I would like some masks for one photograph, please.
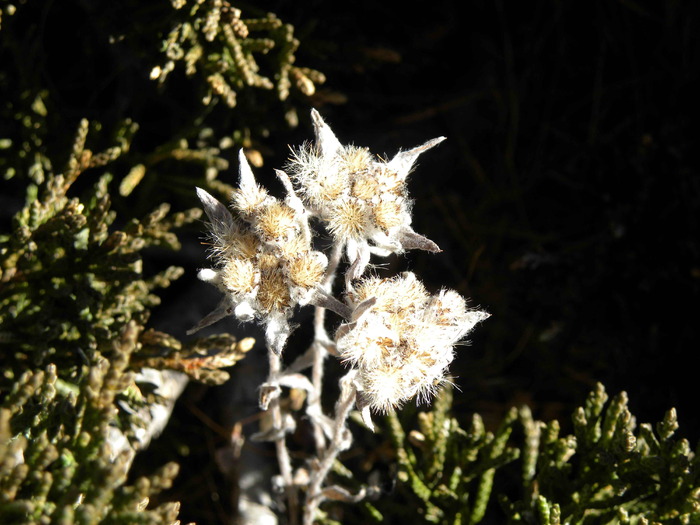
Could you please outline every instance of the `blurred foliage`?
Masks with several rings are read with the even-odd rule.
[[[168,215],[169,206],[164,203],[142,220],[130,219],[122,230],[110,229],[117,215],[110,208],[109,182],[111,175],[105,172],[83,198],[69,197],[67,192],[84,171],[104,166],[121,154],[122,148],[116,146],[96,155],[85,147],[89,122],[82,120],[66,168],[60,175],[44,172],[42,184],[29,186],[26,206],[14,217],[12,230],[0,238],[0,301],[1,343],[7,350],[0,355],[5,384],[14,381],[27,369],[43,368],[49,364],[56,365],[63,380],[76,381],[84,374],[83,366],[101,355],[111,359],[110,343],[132,320],[142,327],[148,319],[149,310],[161,301],[152,291],[167,286],[184,272],[181,268],[172,266],[144,280],[140,252],[150,247],[178,250],[180,245],[173,230],[198,218],[202,212],[196,209]],[[181,345],[163,336],[158,338],[150,331],[142,351],[153,352],[148,345],[170,352],[182,350]],[[236,343],[232,340],[216,342],[235,351]],[[153,366],[158,361],[151,359],[148,365]]]
[[[397,468],[393,487],[387,488],[356,508],[346,505],[329,510],[326,523],[391,522],[457,524],[502,523],[541,525],[618,523],[641,524],[664,523],[691,524],[700,521],[700,461],[686,439],[675,437],[678,426],[675,410],[671,409],[657,425],[637,424],[627,405],[626,393],[622,392],[610,400],[600,383],[573,415],[574,434],[562,435],[558,419],[545,423],[534,419],[527,405],[510,409],[494,431],[487,431],[480,416],[474,413],[470,425],[462,427],[452,410],[452,389],[444,389],[430,411],[419,412],[417,417],[388,416],[385,431],[391,438]],[[418,429],[406,430],[414,426],[417,418]],[[371,468],[380,469],[378,460]]]
[[[17,5],[2,2],[0,92],[3,96],[0,135],[0,170],[6,178],[27,176],[40,183],[43,171],[52,168],[50,159],[60,161],[68,146],[67,135],[57,136],[57,131],[87,118],[103,129],[100,148],[116,137],[130,147],[128,162],[119,162],[113,167],[121,198],[114,201],[124,213],[145,213],[151,193],[157,191],[179,208],[193,204],[192,185],[199,185],[225,195],[232,187],[216,179],[221,170],[227,170],[238,149],[244,147],[253,165],[262,165],[266,139],[273,130],[285,130],[298,124],[297,105],[305,101],[325,79],[322,73],[296,64],[295,52],[299,44],[292,27],[272,15],[251,7],[252,18],[242,18],[242,11],[223,0],[140,2],[89,2],[75,0],[45,3],[21,2]]]
[[[251,158],[260,157],[252,144],[267,135],[267,127],[294,124],[294,88],[305,98],[323,78],[320,73],[292,65],[297,44],[292,29],[271,15],[243,21],[238,10],[224,2],[129,3],[74,1],[0,3],[0,169],[3,179],[0,243],[0,423],[0,523],[176,523],[181,503],[150,503],[150,499],[171,486],[179,467],[174,461],[126,482],[136,452],[148,444],[164,425],[177,392],[188,378],[215,386],[229,379],[228,370],[252,348],[254,341],[221,334],[183,342],[173,334],[147,327],[152,310],[162,302],[158,294],[184,273],[183,268],[154,259],[153,254],[176,253],[182,246],[177,234],[202,215],[199,209],[188,209],[195,184],[223,191],[228,186],[215,180],[220,170],[229,168],[223,150],[247,146]],[[269,91],[280,105],[277,117],[267,109],[254,130],[245,126],[255,90]],[[179,78],[166,61],[168,75],[152,78],[160,56],[177,61],[177,45],[188,45],[187,74]],[[264,78],[258,54],[269,58],[265,68],[275,81]],[[221,74],[228,86],[224,93],[215,77]],[[233,89],[240,104],[231,110]],[[211,112],[223,100],[226,111]],[[160,110],[165,121],[152,118]],[[167,114],[165,107],[181,109]]]
[[[10,392],[4,392],[0,412],[0,482],[2,489],[0,504],[0,522],[5,523],[63,523],[91,524],[95,523],[150,524],[176,523],[180,503],[167,503],[148,510],[149,497],[169,487],[178,470],[176,463],[168,463],[151,476],[141,478],[131,485],[124,484],[132,456],[125,450],[117,450],[107,437],[117,418],[116,398],[133,380],[133,374],[126,371],[130,355],[138,345],[136,325],[132,322],[125,329],[121,339],[114,341],[115,353],[109,360],[100,356],[86,372],[85,378],[71,387],[57,375],[57,367],[51,363],[45,370],[27,371],[14,383]]]
[[[288,98],[292,85],[306,96],[314,95],[317,83],[325,82],[324,74],[309,68],[302,68],[294,65],[294,54],[299,44],[291,25],[285,24],[270,12],[259,18],[241,19],[242,12],[224,0],[202,1],[172,0],[173,8],[184,11],[169,34],[164,47],[167,60],[162,66],[155,66],[150,76],[163,84],[176,65],[182,63],[188,77],[199,73],[203,75],[210,89],[201,100],[207,106],[212,100],[213,95],[218,95],[230,108],[237,105],[237,91],[247,87],[254,87],[267,90],[275,90],[279,99],[283,101]],[[275,73],[274,80],[260,73],[264,69],[255,57],[264,57]],[[254,37],[255,33],[263,36]]]

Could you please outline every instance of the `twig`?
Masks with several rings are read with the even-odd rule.
[[[314,317],[314,338],[313,349],[312,382],[315,392],[309,396],[308,404],[320,414],[322,413],[321,396],[324,371],[324,362],[327,355],[326,344],[330,341],[325,328],[325,308],[316,307]],[[343,245],[335,244],[333,249],[321,287],[330,294],[337,269],[342,256]],[[314,421],[314,435],[316,450],[319,456],[326,446],[325,435],[321,426]]]
[[[298,512],[298,500],[296,488],[293,482],[293,474],[291,460],[286,444],[286,434],[283,428],[283,420],[279,395],[276,395],[271,399],[269,407],[275,429],[280,432],[279,436],[275,439],[276,452],[281,476],[283,480],[288,503],[288,513],[290,525],[296,525]],[[269,375],[268,382],[273,383],[281,372],[281,358],[272,348],[268,348],[269,368]]]
[[[319,506],[323,499],[321,487],[338,454],[349,447],[352,437],[349,433],[345,424],[355,403],[357,390],[354,382],[356,374],[356,370],[352,370],[340,380],[341,392],[335,408],[334,430],[330,444],[319,456],[320,460],[311,473],[304,509],[303,525],[313,525],[314,517]]]

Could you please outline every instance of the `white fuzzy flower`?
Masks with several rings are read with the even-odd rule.
[[[202,269],[198,278],[217,287],[225,294],[218,307],[187,333],[192,333],[229,315],[233,315],[240,320],[248,321],[258,318],[266,325],[266,337],[269,347],[280,353],[291,331],[289,321],[295,305],[306,305],[317,293],[317,287],[324,276],[328,262],[324,253],[312,250],[308,218],[285,172],[276,172],[289,193],[283,202],[270,195],[256,183],[251,169],[242,151],[240,155],[240,183],[232,198],[232,205],[240,219],[234,218],[229,209],[199,187],[197,193],[209,218],[210,256],[215,264],[215,269]]]
[[[371,253],[383,256],[411,249],[419,249],[435,252],[441,251],[435,243],[415,232],[411,226],[411,201],[407,194],[406,179],[419,155],[443,141],[444,137],[433,139],[418,147],[400,152],[388,162],[371,155],[368,149],[342,145],[317,111],[312,110],[316,139],[315,145],[298,148],[289,163],[289,170],[299,189],[300,195],[309,210],[321,218],[337,242],[343,245],[352,264],[347,280],[361,276],[369,262]]]
[[[358,380],[365,399],[371,409],[383,413],[401,405],[416,395],[420,401],[428,400],[445,377],[446,371],[454,356],[454,345],[464,338],[476,324],[489,316],[486,312],[468,308],[464,299],[454,291],[444,290],[431,296],[412,273],[407,272],[392,279],[363,278],[352,291],[350,299],[355,309],[350,321],[340,326],[336,335],[336,344],[342,359],[358,370]]]

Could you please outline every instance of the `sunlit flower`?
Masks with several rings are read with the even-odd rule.
[[[343,361],[357,369],[363,396],[373,411],[385,413],[417,396],[420,401],[427,401],[445,379],[447,368],[454,358],[454,346],[466,336],[476,324],[489,316],[486,312],[467,307],[465,299],[453,290],[443,290],[431,296],[412,273],[407,272],[392,279],[362,278],[350,293],[350,300],[355,310],[348,322],[341,325],[336,334],[337,348]]]
[[[316,139],[315,144],[304,146],[295,151],[288,165],[288,170],[299,189],[300,196],[310,211],[322,219],[335,241],[345,247],[348,257],[352,264],[348,279],[354,279],[361,276],[368,264],[371,253],[383,256],[411,249],[419,249],[435,252],[441,251],[435,243],[415,232],[411,226],[411,201],[408,196],[406,179],[419,155],[443,141],[444,137],[433,139],[418,147],[400,152],[388,161],[376,157],[366,148],[342,145],[317,111],[312,110]]]
[[[284,172],[276,172],[289,192],[284,202],[277,199],[257,184],[245,156],[240,152],[240,187],[233,193],[231,206],[237,212],[235,218],[226,207],[204,190],[197,188],[197,194],[209,219],[210,258],[214,261],[215,269],[204,269],[199,272],[199,278],[217,287],[225,294],[217,308],[191,329],[192,333],[229,315],[233,315],[240,320],[249,321],[257,318],[265,324],[267,345],[280,353],[290,333],[289,319],[295,306],[308,304],[317,292],[316,287],[323,279],[328,261],[323,253],[312,250],[307,215]]]

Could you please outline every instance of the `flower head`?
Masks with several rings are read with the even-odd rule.
[[[464,299],[455,291],[445,290],[431,296],[412,273],[407,272],[391,279],[372,277],[361,279],[349,296],[355,310],[350,321],[340,326],[336,335],[336,344],[341,357],[344,361],[357,369],[363,394],[371,409],[381,412],[387,412],[415,396],[425,401],[433,395],[438,385],[445,380],[445,373],[454,356],[454,345],[470,332],[475,325],[489,316],[486,312],[468,308]]]
[[[400,152],[389,161],[377,158],[366,148],[342,145],[318,113],[312,110],[316,138],[315,145],[308,145],[296,150],[289,164],[289,172],[299,188],[300,195],[309,210],[322,219],[337,242],[345,246],[352,264],[349,280],[361,276],[367,266],[371,252],[383,256],[411,249],[421,249],[433,252],[441,251],[435,243],[415,232],[411,227],[411,201],[408,196],[406,179],[419,155],[443,141],[444,137],[433,139],[418,147]]]
[[[291,330],[288,322],[295,306],[308,304],[325,274],[327,259],[323,253],[312,250],[308,218],[285,173],[278,170],[278,176],[286,187],[288,195],[285,201],[278,200],[257,184],[242,150],[240,154],[240,183],[232,198],[232,207],[237,213],[236,219],[226,207],[205,191],[198,187],[197,192],[209,220],[210,257],[216,268],[200,270],[199,278],[214,285],[224,293],[224,297],[215,310],[188,332],[192,333],[230,314],[245,322],[256,318],[265,322],[267,344],[280,353]]]

